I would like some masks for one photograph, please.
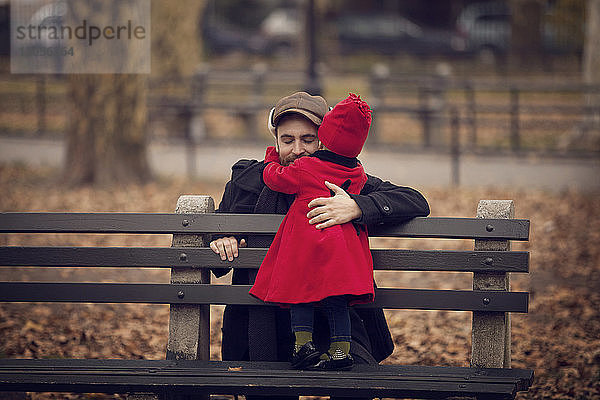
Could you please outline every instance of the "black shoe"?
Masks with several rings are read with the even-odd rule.
[[[340,357],[339,356],[334,358],[331,354],[327,353],[323,353],[329,358],[325,359],[319,359],[317,363],[313,365],[308,367],[307,369],[315,371],[347,371],[352,369],[354,365],[354,361],[352,356],[350,354],[346,354]]]
[[[316,348],[313,342],[309,341],[300,348],[297,352],[294,350],[291,361],[293,369],[303,369],[308,366],[313,365],[320,355],[320,352]]]

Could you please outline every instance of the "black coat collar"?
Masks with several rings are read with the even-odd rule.
[[[310,156],[319,158],[324,161],[332,162],[349,168],[354,168],[358,166],[359,162],[357,158],[347,157],[340,155],[328,150],[319,150],[310,155]]]
[[[262,172],[264,168],[264,164],[255,160],[239,160],[233,167],[232,180],[231,178],[232,183],[238,186],[242,189],[259,195],[265,186],[262,178]]]

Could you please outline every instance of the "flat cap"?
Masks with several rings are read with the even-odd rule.
[[[273,126],[276,126],[281,118],[286,114],[297,113],[304,116],[318,126],[322,123],[323,117],[328,112],[328,105],[324,98],[320,96],[314,96],[304,92],[296,92],[279,100],[275,105],[272,118],[272,122]]]

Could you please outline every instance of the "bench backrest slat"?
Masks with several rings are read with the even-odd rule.
[[[184,268],[192,266],[205,266],[243,268],[258,268],[268,249],[248,248],[240,249],[239,257],[232,262],[218,260],[210,248],[187,248],[183,247],[155,248],[99,247],[28,247],[12,246],[10,247],[0,247],[0,266],[120,267],[147,267]],[[433,271],[490,272],[528,272],[529,260],[529,252],[457,251],[389,249],[372,249],[374,268],[378,270]]]
[[[82,213],[0,213],[0,233],[159,233],[189,234],[198,233],[247,234],[274,234],[282,220],[283,215],[247,214],[218,214],[214,213],[200,214]],[[529,221],[516,219],[449,218],[442,217],[424,217],[413,219],[391,228],[373,229],[369,236],[397,237],[478,239],[513,240],[529,240]]]
[[[161,284],[82,283],[56,283],[0,282],[0,302],[66,302],[174,304],[226,304],[263,305],[263,302],[248,295],[250,286],[244,285]],[[378,288],[376,292],[374,303],[364,305],[364,307],[379,307],[397,309],[411,309],[508,312],[527,312],[528,293],[519,292],[448,290]]]

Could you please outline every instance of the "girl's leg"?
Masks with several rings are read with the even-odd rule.
[[[295,335],[295,344],[291,359],[292,367],[296,369],[303,369],[312,365],[318,360],[320,353],[314,345],[312,339],[314,320],[314,309],[312,304],[294,304],[290,306],[290,311],[292,330]]]
[[[313,328],[314,324],[314,309],[312,304],[306,303],[302,303],[300,304],[292,304],[290,307],[290,311],[292,331],[294,332],[296,339],[295,345],[296,351],[305,344],[310,341],[312,341]]]
[[[338,359],[347,357],[350,349],[351,335],[351,328],[348,304],[346,296],[332,296],[321,301],[328,317],[330,329],[331,341],[330,348],[328,352],[334,359]]]

